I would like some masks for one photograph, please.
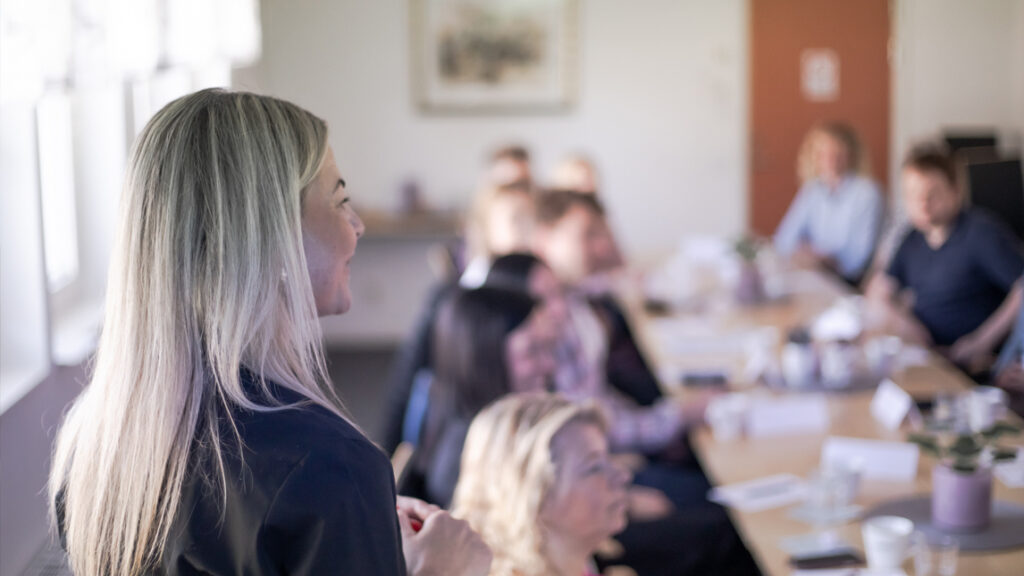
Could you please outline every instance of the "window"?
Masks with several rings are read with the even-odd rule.
[[[157,110],[170,101],[200,87],[230,85],[231,66],[252,64],[260,55],[259,6],[257,0],[5,0],[0,15],[0,249],[0,319],[0,414],[43,378],[53,364],[72,364],[84,360],[94,349],[102,316],[102,302],[129,142]]]

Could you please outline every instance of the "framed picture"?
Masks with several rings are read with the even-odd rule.
[[[415,97],[422,111],[439,113],[554,112],[567,110],[575,103],[576,81],[576,0],[410,0],[411,40],[411,59]]]

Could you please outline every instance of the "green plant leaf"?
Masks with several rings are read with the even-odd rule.
[[[915,444],[928,453],[937,457],[941,456],[941,449],[936,439],[930,435],[919,433],[911,433],[908,437],[909,441]]]
[[[959,435],[949,449],[950,453],[958,457],[969,456],[976,456],[982,451],[983,447],[972,435]]]
[[[989,429],[982,431],[982,435],[989,440],[995,440],[1003,436],[1016,435],[1020,433],[1021,429],[1015,425],[1005,421],[998,421]]]
[[[1001,447],[993,447],[992,452],[992,457],[994,462],[1006,461],[1015,459],[1017,455],[1017,451],[1015,448]]]
[[[966,459],[956,458],[953,462],[951,467],[955,471],[969,474],[976,472],[977,462],[973,459]]]

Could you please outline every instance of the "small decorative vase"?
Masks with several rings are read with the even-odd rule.
[[[934,526],[940,530],[951,533],[970,533],[982,531],[989,525],[992,505],[992,473],[990,467],[980,466],[973,472],[969,473],[957,471],[945,464],[938,464],[933,467],[932,478],[932,521]]]
[[[743,305],[755,305],[765,302],[765,292],[762,277],[759,270],[754,262],[748,261],[744,261],[740,269],[740,273],[736,289],[736,298],[737,302]]]

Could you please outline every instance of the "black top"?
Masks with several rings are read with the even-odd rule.
[[[244,470],[234,441],[226,434],[224,458],[227,476],[227,497],[222,520],[220,499],[201,478],[215,471],[208,456],[194,450],[181,501],[157,575],[306,575],[333,574],[406,576],[397,516],[393,474],[389,460],[352,425],[323,408],[308,403],[302,407],[271,412],[233,411],[244,446]],[[272,385],[272,394],[285,404],[302,401],[302,396]],[[254,389],[252,382],[246,382],[247,392]]]
[[[1024,269],[1024,262],[1018,241],[1003,224],[983,211],[972,209],[962,212],[957,218],[952,231],[944,244],[934,251],[919,231],[913,229],[902,241],[888,269],[888,274],[904,288],[910,289],[915,295],[913,312],[929,331],[936,345],[947,346],[976,329],[997,310]]]

